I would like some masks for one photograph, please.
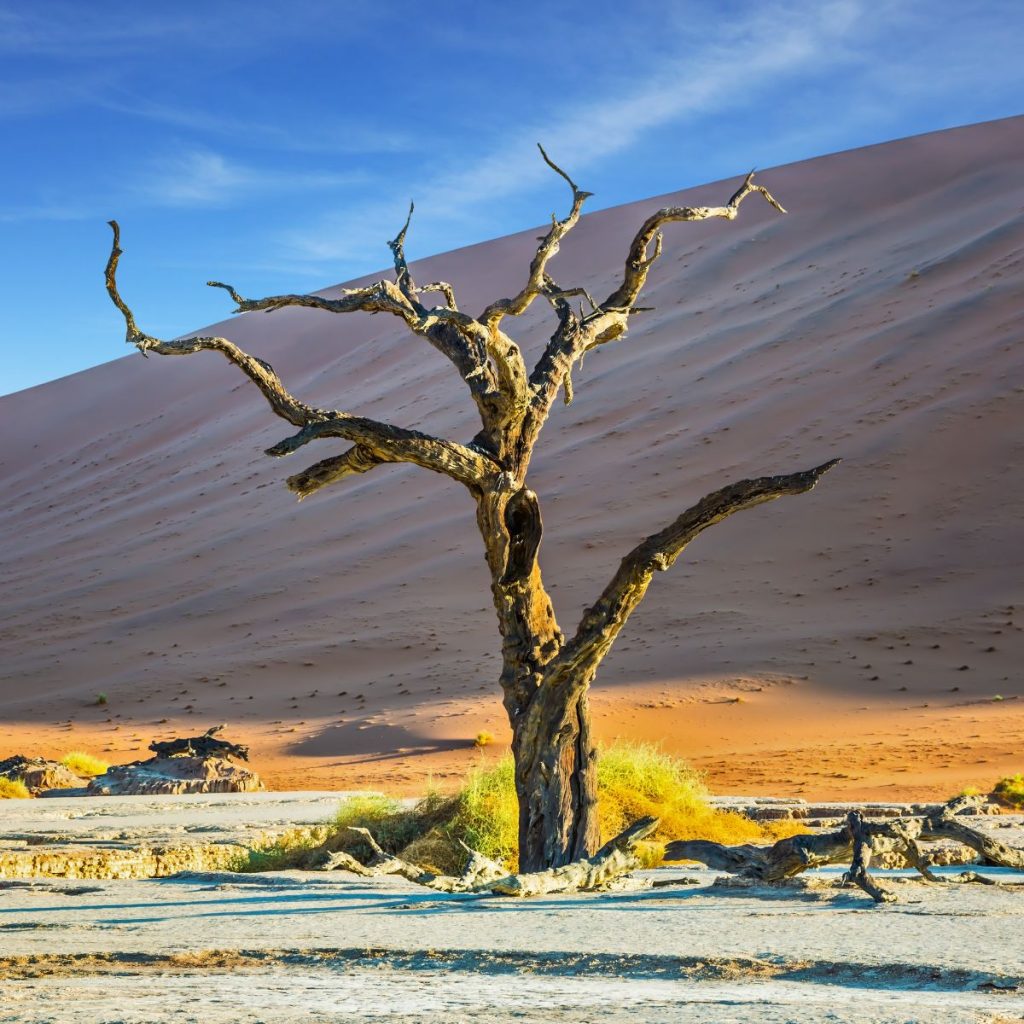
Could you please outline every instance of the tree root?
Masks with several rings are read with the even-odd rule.
[[[458,893],[488,893],[519,898],[557,893],[585,892],[604,889],[643,865],[635,847],[655,830],[660,822],[657,818],[648,817],[639,820],[606,844],[593,856],[557,868],[537,872],[509,874],[503,866],[468,847],[469,859],[461,875],[440,875],[386,853],[366,828],[350,827],[364,837],[374,853],[366,865],[344,852],[330,853],[320,870],[346,870],[364,877],[398,875],[416,883],[441,892]]]
[[[894,895],[877,884],[868,871],[871,856],[898,850],[928,882],[945,884],[945,880],[932,873],[929,857],[921,850],[919,842],[950,839],[976,850],[986,863],[1024,871],[1024,850],[1014,849],[967,825],[958,816],[981,801],[976,797],[960,797],[950,801],[938,812],[928,815],[884,821],[866,821],[860,812],[852,811],[842,829],[816,834],[801,834],[781,840],[769,847],[751,845],[729,846],[702,840],[674,841],[666,846],[665,861],[694,860],[760,884],[778,883],[810,868],[850,862],[851,868],[844,876],[844,882],[858,885],[878,903],[894,901]],[[972,871],[955,880],[998,884]]]

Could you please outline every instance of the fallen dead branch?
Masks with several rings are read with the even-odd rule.
[[[835,864],[851,863],[844,880],[859,886],[878,903],[895,900],[892,893],[879,886],[868,871],[872,856],[898,851],[929,882],[942,883],[943,879],[933,873],[929,856],[920,846],[921,841],[952,840],[974,849],[985,863],[1024,871],[1024,850],[1012,848],[964,823],[960,815],[981,802],[978,797],[957,797],[933,814],[882,821],[868,821],[857,811],[851,812],[842,828],[829,832],[801,834],[781,840],[769,847],[752,845],[729,846],[702,840],[675,841],[667,844],[664,859],[668,861],[691,860],[761,884],[777,883],[812,868]],[[996,884],[972,871],[955,880]]]
[[[331,852],[321,866],[321,870],[346,870],[365,877],[396,875],[438,891],[454,893],[489,893],[520,898],[555,893],[583,892],[603,889],[643,865],[636,848],[639,842],[654,832],[660,819],[647,817],[636,822],[605,845],[593,856],[559,867],[537,872],[509,874],[502,865],[467,847],[469,860],[459,876],[438,874],[386,853],[366,828],[350,827],[363,836],[374,853],[365,865],[346,852]]]

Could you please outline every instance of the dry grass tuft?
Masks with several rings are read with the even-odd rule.
[[[28,789],[20,779],[11,779],[4,777],[0,777],[0,799],[29,799],[31,795]]]
[[[61,758],[61,763],[78,776],[85,778],[90,778],[102,775],[108,770],[109,764],[101,759],[82,751],[70,751]]]
[[[1014,809],[1024,810],[1024,774],[1019,773],[1012,776],[1008,776],[998,781],[993,788],[991,795],[997,802]]]
[[[474,740],[474,745],[479,748],[483,748],[490,745],[494,742],[494,736],[490,733],[486,731],[481,731],[476,736]]]

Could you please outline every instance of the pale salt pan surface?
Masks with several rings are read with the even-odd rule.
[[[360,880],[349,876],[291,872],[265,876],[211,874],[77,887],[58,881],[11,885],[0,891],[0,1023],[191,1021],[407,1021],[713,1021],[970,1022],[1024,1017],[1024,891],[976,886],[935,887],[893,883],[901,903],[878,909],[858,890],[735,890],[708,887],[713,873],[696,871],[700,886],[623,894],[553,897],[527,901],[441,896],[398,879]]]

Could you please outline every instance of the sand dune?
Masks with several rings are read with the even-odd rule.
[[[898,141],[764,171],[760,177],[791,211],[786,217],[750,199],[736,222],[670,226],[645,298],[651,306],[627,339],[588,356],[570,408],[557,408],[542,438],[531,480],[546,513],[542,561],[563,630],[603,585],[627,548],[709,490],[741,477],[805,468],[839,455],[845,460],[812,494],[746,512],[699,539],[671,573],[659,578],[601,673],[594,702],[603,735],[653,736],[707,768],[715,789],[779,794],[933,796],[1024,767],[1022,460],[1024,413],[1024,117]],[[470,740],[481,727],[505,737],[497,687],[497,637],[472,507],[459,487],[410,467],[385,467],[297,504],[282,479],[337,446],[275,462],[260,453],[289,432],[238,373],[213,354],[175,360],[134,356],[0,399],[1,684],[6,747],[50,753],[78,746],[131,756],[155,736],[227,721],[254,746],[254,762],[274,784],[307,788],[371,783],[413,788],[428,771],[443,778],[475,758]],[[215,328],[272,364],[301,398],[468,440],[474,431],[471,402],[441,356],[388,319],[286,310],[233,318]],[[628,239],[647,212],[669,203],[723,203],[736,184],[731,180],[600,212],[582,219],[555,261],[557,280],[602,292],[619,274]],[[536,229],[419,262],[416,277],[453,281],[461,306],[472,311],[522,285]],[[538,303],[509,329],[535,359],[552,325]],[[132,227],[126,223],[122,289],[131,298]]]

